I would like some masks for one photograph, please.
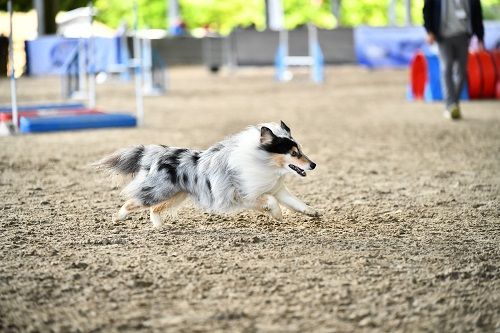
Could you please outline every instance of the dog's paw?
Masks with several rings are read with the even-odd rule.
[[[163,224],[162,218],[161,218],[160,214],[155,213],[150,215],[150,219],[154,228],[157,229],[161,228]]]
[[[282,210],[279,210],[272,212],[272,214],[271,214],[274,219],[280,222],[283,221],[283,217],[281,211]]]
[[[318,211],[312,208],[308,208],[308,209],[304,211],[304,214],[311,217],[318,218],[321,216],[321,213]]]
[[[112,215],[112,222],[115,223],[125,220],[123,218],[122,219],[118,213],[116,213]]]

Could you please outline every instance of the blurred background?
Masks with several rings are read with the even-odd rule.
[[[277,41],[277,33],[269,30],[266,20],[266,0],[181,0],[177,1],[161,0],[138,0],[137,24],[140,30],[158,30],[155,35],[154,52],[170,65],[185,64],[202,64],[204,60],[220,64],[224,59],[208,59],[208,50],[203,48],[203,40],[215,36],[225,39],[230,39],[235,63],[242,65],[273,65]],[[398,33],[401,40],[406,40],[407,44],[415,44],[415,38],[423,36],[423,28],[419,35],[403,27],[422,26],[422,14],[423,0],[360,0],[356,1],[334,0],[283,0],[284,27],[292,31],[291,46],[299,52],[306,47],[299,42],[305,41],[304,26],[311,22],[320,29],[319,38],[327,63],[355,63],[363,58],[356,58],[355,49],[357,31],[360,26],[381,27],[401,27]],[[89,2],[85,0],[19,0],[13,2],[14,16],[14,38],[17,75],[26,74],[30,75],[53,74],[57,72],[57,64],[62,61],[53,57],[64,57],[63,47],[59,47],[65,37],[79,37],[78,25],[67,15],[68,11],[87,6]],[[124,29],[132,29],[134,22],[133,1],[109,0],[94,0],[96,14],[93,26],[93,36],[112,38],[124,33]],[[482,0],[484,18],[491,21],[500,20],[500,0]],[[0,0],[0,34],[5,37],[9,35],[8,17],[6,12],[7,0]],[[44,62],[42,69],[36,62],[31,67],[30,56],[48,51],[58,47],[50,59],[39,59]],[[392,58],[409,53],[421,45],[408,45]],[[2,56],[1,71],[5,74],[6,56]],[[53,36],[52,43],[47,40],[47,36]],[[6,53],[3,41],[2,55]],[[66,26],[74,24],[72,29]],[[44,38],[44,43],[38,39]]]
[[[186,66],[202,68],[215,75],[234,75],[243,73],[245,68],[273,68],[274,74],[268,73],[270,81],[290,81],[295,77],[309,77],[312,82],[320,85],[328,78],[326,65],[349,65],[372,69],[410,69],[407,91],[407,100],[424,99],[428,101],[437,101],[442,99],[437,63],[436,47],[427,46],[425,30],[422,26],[422,9],[424,0],[361,0],[357,1],[331,0],[141,0],[134,1],[104,0],[87,1],[83,0],[26,0],[12,2],[12,59],[8,60],[10,21],[8,12],[0,12],[0,75],[5,78],[9,72],[12,77],[50,78],[49,83],[34,83],[39,96],[23,93],[30,81],[20,85],[20,102],[50,102],[36,106],[36,110],[57,109],[59,113],[69,109],[74,114],[75,107],[85,114],[94,113],[99,105],[109,108],[130,109],[131,100],[123,106],[118,102],[112,105],[106,104],[110,99],[97,99],[98,93],[111,97],[103,85],[120,83],[124,86],[135,87],[135,119],[128,119],[132,123],[142,124],[144,116],[143,96],[163,96],[182,81],[172,79],[170,69]],[[468,93],[463,94],[465,99],[484,98],[500,98],[500,51],[494,51],[500,47],[500,0],[482,0],[485,23],[485,46],[491,53],[470,61]],[[30,108],[23,110],[21,106],[20,118],[35,115]],[[7,9],[8,0],[0,0],[0,8]],[[478,42],[473,40],[471,46],[473,52]],[[81,104],[59,104],[70,101]],[[80,121],[86,119],[79,117],[71,121]],[[17,92],[15,84],[9,90]],[[2,104],[9,103],[5,96]]]

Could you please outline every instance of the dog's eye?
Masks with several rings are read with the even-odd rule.
[[[291,154],[292,157],[297,157],[298,155],[299,154],[295,151],[292,151]]]

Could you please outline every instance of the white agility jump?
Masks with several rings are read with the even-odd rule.
[[[296,66],[309,67],[310,71],[310,77],[312,81],[318,84],[324,82],[324,57],[319,42],[317,28],[311,23],[307,23],[308,49],[308,55],[304,56],[291,56],[289,53],[289,33],[284,24],[284,12],[281,0],[268,0],[268,14],[269,28],[275,31],[279,31],[279,42],[275,57],[276,77],[278,81],[288,81],[293,78],[293,74],[289,71],[289,67]]]

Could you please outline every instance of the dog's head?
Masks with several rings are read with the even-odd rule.
[[[290,129],[282,120],[280,125],[272,126],[262,126],[260,136],[260,147],[271,155],[271,160],[273,165],[281,169],[285,172],[290,172],[303,177],[306,176],[305,170],[313,170],[317,165],[307,157],[303,152],[299,144],[292,138]],[[275,127],[274,131],[269,127]]]

